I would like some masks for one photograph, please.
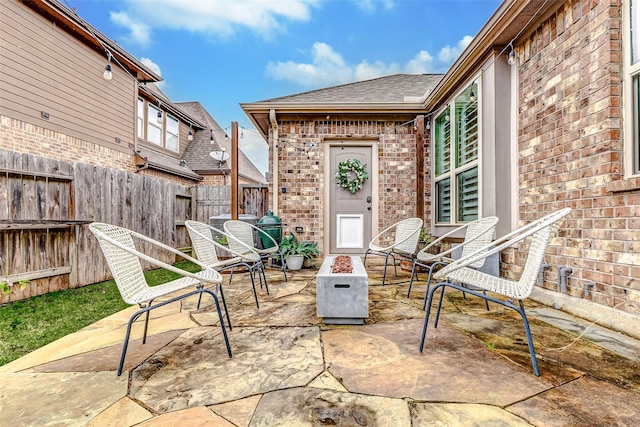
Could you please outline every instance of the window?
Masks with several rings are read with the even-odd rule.
[[[180,121],[175,117],[170,115],[165,111],[163,111],[157,106],[139,97],[137,108],[137,134],[138,138],[144,139],[149,142],[175,152],[179,152],[180,145],[179,136]],[[145,111],[145,103],[146,105],[146,114]]]
[[[629,36],[626,44],[629,54],[627,55],[626,72],[627,86],[632,89],[625,93],[630,102],[625,102],[626,107],[625,114],[632,119],[627,121],[627,134],[632,136],[628,139],[630,148],[626,149],[624,153],[631,158],[625,162],[628,169],[627,175],[635,175],[640,174],[640,108],[639,104],[640,100],[640,0],[631,0],[627,9],[628,19],[628,32]]]
[[[177,119],[171,116],[167,115],[166,126],[166,148],[178,152],[179,150],[179,139],[178,137],[179,123]]]
[[[144,138],[144,103],[143,99],[139,98],[138,97],[137,108],[137,134],[138,138]]]
[[[434,165],[436,212],[436,222],[440,224],[451,224],[472,221],[479,217],[479,152],[478,84],[474,82],[456,96],[452,104],[447,105],[434,120],[433,142],[434,146]]]
[[[154,106],[150,104],[148,105],[147,124],[147,141],[162,146],[162,126],[163,118],[161,110]]]

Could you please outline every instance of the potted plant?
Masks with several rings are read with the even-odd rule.
[[[317,246],[317,242],[305,241],[300,241],[292,231],[289,236],[283,237],[280,243],[280,247],[287,267],[290,270],[299,270],[302,266],[305,259],[310,259],[321,254]]]

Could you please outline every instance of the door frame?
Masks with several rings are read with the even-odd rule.
[[[379,216],[379,187],[378,189],[379,175],[378,171],[379,163],[379,141],[378,137],[364,138],[351,141],[344,138],[326,138],[323,142],[323,149],[324,165],[323,173],[324,177],[323,182],[324,188],[323,197],[324,201],[323,206],[323,248],[325,248],[324,256],[332,255],[328,252],[331,247],[330,243],[331,235],[330,231],[331,209],[330,203],[331,197],[331,189],[335,187],[335,177],[330,175],[330,151],[331,147],[356,147],[369,147],[371,150],[371,162],[369,176],[371,182],[372,200],[371,237],[377,235]],[[366,252],[369,242],[364,242]]]

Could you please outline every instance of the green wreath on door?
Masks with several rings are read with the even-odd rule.
[[[357,159],[348,159],[338,164],[338,170],[335,177],[338,179],[338,186],[347,189],[350,193],[354,194],[361,189],[364,183],[369,177],[365,169],[367,165],[362,163]],[[349,179],[350,174],[353,174],[353,178]]]

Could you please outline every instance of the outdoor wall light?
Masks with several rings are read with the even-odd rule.
[[[189,129],[188,136],[188,141],[192,141],[193,139],[193,133],[191,129]]]
[[[111,80],[113,76],[112,73],[111,59],[111,55],[110,52],[107,52],[107,56],[108,60],[107,64],[105,65],[105,69],[103,74],[103,78],[106,80]]]
[[[476,96],[472,88],[470,91],[469,98],[470,102],[475,102],[476,100]]]
[[[508,64],[512,66],[513,65],[516,63],[516,58],[514,49],[512,43],[509,44],[511,50],[510,51],[508,55]]]

